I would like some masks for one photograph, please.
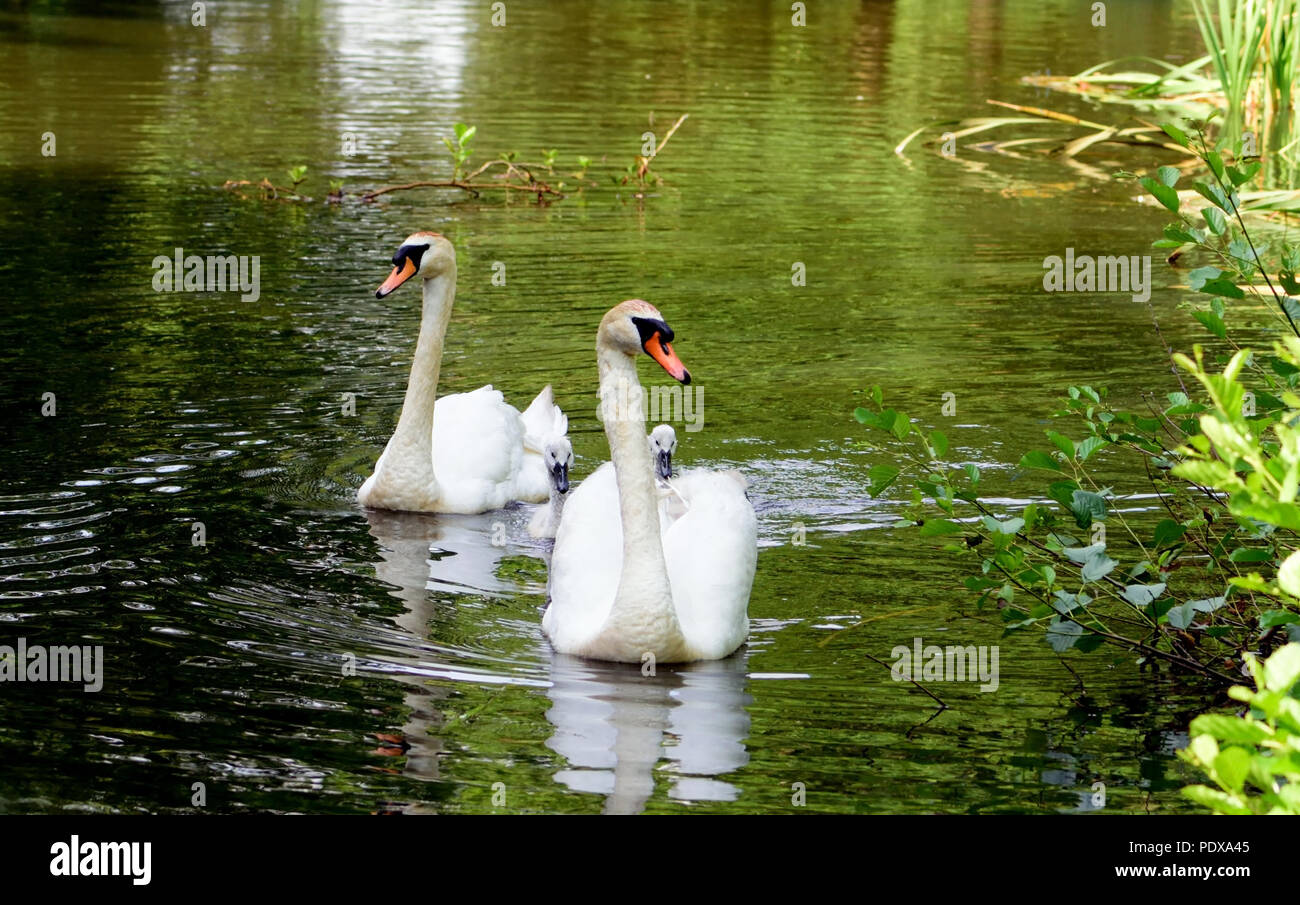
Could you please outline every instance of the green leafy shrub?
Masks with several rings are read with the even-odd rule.
[[[1250,654],[1245,659],[1257,688],[1234,686],[1228,694],[1249,707],[1247,714],[1237,716],[1214,714],[1199,715],[1191,724],[1192,742],[1178,755],[1204,772],[1219,788],[1200,784],[1183,787],[1183,795],[1221,814],[1300,815],[1300,698],[1296,695],[1300,674],[1300,644],[1289,644],[1276,651],[1263,664]]]
[[[1154,199],[1179,217],[1154,244],[1175,258],[1204,257],[1188,275],[1190,288],[1209,303],[1192,314],[1215,339],[1227,345],[1222,373],[1207,371],[1204,350],[1171,358],[1194,378],[1140,412],[1112,406],[1106,389],[1073,385],[1056,416],[1060,423],[1045,434],[1050,447],[1026,451],[1018,466],[1044,481],[1038,499],[1016,511],[982,494],[978,466],[948,461],[949,438],[884,405],[881,388],[872,387],[854,417],[878,436],[893,458],[869,469],[872,495],[911,485],[906,522],[974,567],[963,581],[979,609],[996,607],[1007,631],[1041,630],[1052,649],[1090,651],[1108,643],[1132,650],[1143,664],[1161,661],[1231,684],[1246,653],[1277,647],[1300,626],[1300,510],[1296,497],[1300,444],[1292,426],[1300,417],[1299,304],[1284,291],[1300,291],[1295,275],[1300,249],[1283,243],[1274,255],[1248,232],[1238,192],[1258,172],[1258,163],[1242,159],[1242,147],[1211,149],[1201,132],[1192,137],[1175,125],[1164,125],[1164,133],[1203,161],[1206,176],[1180,192],[1181,170],[1165,166],[1140,181]],[[1268,355],[1253,355],[1232,341],[1225,302],[1250,294],[1268,301],[1289,336]],[[1096,477],[1098,461],[1135,479],[1135,486],[1120,491]],[[1116,505],[1131,495],[1157,499],[1160,510]]]

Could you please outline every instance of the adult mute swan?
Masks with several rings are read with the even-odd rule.
[[[541,620],[544,631],[558,652],[606,660],[642,663],[648,653],[659,663],[719,659],[735,651],[748,634],[747,607],[757,556],[756,516],[744,492],[745,480],[738,472],[691,471],[673,483],[683,503],[675,514],[662,513],[644,421],[644,395],[636,375],[636,356],[644,350],[678,381],[689,383],[690,375],[670,345],[674,335],[657,309],[643,300],[629,300],[608,311],[599,327],[597,342],[602,418],[613,461],[601,466],[569,496],[553,549],[549,581],[550,604]]]
[[[358,491],[359,504],[375,509],[472,514],[496,509],[516,500],[536,502],[547,499],[550,482],[543,460],[541,438],[566,434],[567,418],[554,403],[551,386],[545,386],[523,414],[505,402],[501,393],[488,385],[471,392],[436,397],[445,334],[453,305],[456,283],[455,249],[446,238],[435,232],[415,232],[403,242],[393,257],[393,271],[375,293],[381,299],[415,276],[422,278],[423,300],[421,324],[401,413],[396,427],[373,472]]]

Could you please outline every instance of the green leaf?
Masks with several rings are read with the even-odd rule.
[[[1239,793],[1250,770],[1251,754],[1242,747],[1225,747],[1214,760],[1213,767],[1219,782],[1231,791]]]
[[[1051,604],[1060,614],[1068,614],[1079,608],[1085,607],[1092,602],[1093,598],[1085,593],[1072,594],[1062,590],[1056,590]]]
[[[1264,687],[1270,690],[1286,693],[1300,680],[1300,644],[1292,643],[1277,649],[1263,664]]]
[[[1300,550],[1290,554],[1278,569],[1277,582],[1281,589],[1294,597],[1300,597]]]
[[[900,469],[896,467],[887,465],[877,465],[869,468],[868,475],[870,483],[868,490],[873,497],[877,497],[894,482],[900,473]]]
[[[476,126],[469,126],[464,123],[454,123],[453,128],[457,141],[462,147],[473,137],[476,132]]]
[[[1261,614],[1258,621],[1258,626],[1262,630],[1274,627],[1280,625],[1300,623],[1300,615],[1291,612],[1280,610],[1270,610]]]
[[[919,535],[923,537],[939,536],[959,533],[964,530],[962,525],[954,521],[943,519],[933,519],[925,521],[920,527]]]
[[[1062,471],[1061,466],[1049,455],[1043,451],[1034,450],[1024,455],[1020,461],[1019,465],[1023,468],[1036,468],[1058,472]]]
[[[1298,324],[1300,324],[1300,302],[1289,296],[1284,296],[1281,302],[1281,305],[1290,318]],[[1295,291],[1300,293],[1300,284],[1297,284]]]
[[[1201,213],[1205,221],[1210,232],[1217,236],[1223,235],[1227,228],[1226,218],[1223,212],[1217,208],[1213,207],[1207,207],[1202,209]]]
[[[1221,814],[1240,815],[1249,815],[1254,813],[1237,798],[1219,790],[1203,785],[1193,785],[1182,787],[1181,793],[1194,802]]]
[[[1203,714],[1192,720],[1190,728],[1192,735],[1209,735],[1223,743],[1254,745],[1272,737],[1273,733],[1263,724],[1257,721],[1219,714]]]
[[[1199,244],[1203,238],[1194,231],[1187,229],[1181,223],[1167,225],[1162,229],[1165,237],[1180,244]]]
[[[1047,493],[1050,498],[1056,501],[1068,510],[1072,500],[1072,494],[1078,487],[1077,483],[1072,480],[1056,481],[1049,485]]]
[[[1075,621],[1061,621],[1058,617],[1054,617],[1047,629],[1046,638],[1052,649],[1059,653],[1063,653],[1073,647],[1083,634],[1083,627]]]
[[[1063,452],[1067,458],[1073,458],[1075,454],[1075,445],[1070,439],[1059,433],[1054,431],[1047,431],[1047,438]]]
[[[1074,649],[1084,653],[1091,653],[1100,647],[1107,640],[1100,635],[1092,632],[1085,632],[1081,638],[1076,643]]]
[[[1187,530],[1184,526],[1171,519],[1164,519],[1157,523],[1154,534],[1154,544],[1156,548],[1161,548],[1172,544],[1180,540]]]
[[[1205,282],[1199,291],[1205,293],[1228,298],[1239,299],[1244,298],[1244,291],[1228,278],[1220,277]]]
[[[1226,213],[1233,213],[1232,202],[1218,185],[1201,182],[1197,182],[1192,186],[1196,192]]]
[[[894,412],[895,416],[892,427],[892,431],[897,439],[902,440],[906,438],[911,430],[911,424],[909,419],[900,413]]]
[[[1152,618],[1158,620],[1168,612],[1174,606],[1174,600],[1171,598],[1162,598],[1152,602],[1148,608],[1148,615]]]
[[[1000,521],[989,516],[982,516],[982,522],[990,532],[1011,535],[1018,533],[1023,528],[1025,523],[1023,518],[1016,517],[1005,521]]]
[[[1199,291],[1204,284],[1209,280],[1216,278],[1221,275],[1222,271],[1212,265],[1195,268],[1188,272],[1188,281],[1191,289]]]
[[[949,445],[948,437],[941,431],[935,430],[930,433],[929,442],[935,453],[936,457],[941,458],[946,455]]]
[[[1212,334],[1221,339],[1226,339],[1227,335],[1226,327],[1222,319],[1212,311],[1194,311],[1192,313],[1194,318],[1209,330]]]
[[[1251,163],[1227,167],[1227,178],[1231,179],[1233,186],[1241,186],[1255,178],[1255,174],[1260,172],[1260,161],[1252,159]]]
[[[1275,557],[1272,549],[1240,547],[1232,551],[1229,557],[1230,561],[1236,563],[1243,562],[1250,563],[1265,562],[1270,561]]]
[[[1162,594],[1166,588],[1166,583],[1162,583],[1139,585],[1127,585],[1122,595],[1124,599],[1135,606],[1143,607],[1148,605]]]
[[[1104,498],[1097,493],[1078,489],[1073,492],[1069,508],[1080,528],[1085,529],[1090,528],[1093,522],[1105,520],[1107,511]]]
[[[1182,173],[1177,168],[1169,166],[1160,166],[1157,171],[1157,177],[1161,183],[1171,188],[1175,186]]]
[[[1188,137],[1182,130],[1170,123],[1163,123],[1159,126],[1165,133],[1177,143],[1186,148],[1190,148],[1190,143]]]
[[[1101,448],[1108,445],[1108,441],[1103,437],[1099,436],[1090,436],[1081,441],[1077,446],[1078,461],[1084,462],[1092,453]]]
[[[1165,184],[1149,177],[1142,177],[1139,181],[1162,205],[1172,212],[1177,213],[1179,209],[1179,200],[1177,191]]]
[[[1085,547],[1065,547],[1060,552],[1068,559],[1077,564],[1081,565],[1105,551],[1106,547],[1105,543],[1098,543]]]
[[[1300,507],[1292,503],[1283,503],[1263,497],[1252,497],[1245,492],[1233,494],[1229,500],[1229,512],[1235,515],[1254,519],[1295,531],[1300,531]],[[1229,469],[1221,463],[1202,463],[1219,465],[1225,473]],[[1180,474],[1181,465],[1174,472]]]
[[[1189,460],[1179,463],[1173,470],[1174,474],[1192,482],[1212,487],[1218,486],[1229,481],[1232,473],[1228,465],[1220,461],[1205,461]],[[1230,500],[1230,512],[1233,505]]]
[[[1097,581],[1109,574],[1118,564],[1115,560],[1111,559],[1103,553],[1090,558],[1083,566],[1081,573],[1081,577],[1084,582]]]
[[[1170,608],[1167,612],[1168,622],[1171,626],[1177,629],[1186,629],[1191,625],[1195,615],[1195,609],[1191,602],[1187,602]]]
[[[1261,161],[1254,161],[1241,165],[1235,165],[1227,168],[1228,177],[1234,186],[1240,186],[1251,180],[1259,170],[1261,166]]]
[[[1056,583],[1056,571],[1052,566],[1044,563],[1035,568],[1044,584],[1049,587]]]

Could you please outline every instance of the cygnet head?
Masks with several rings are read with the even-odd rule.
[[[672,474],[672,457],[678,444],[674,428],[667,424],[660,424],[654,428],[649,437],[650,446],[658,477],[665,480],[671,479]]]
[[[543,459],[553,488],[560,494],[566,494],[569,488],[569,472],[574,462],[574,456],[571,442],[565,435],[547,440],[543,447]]]

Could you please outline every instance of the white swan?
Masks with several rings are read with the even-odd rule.
[[[394,270],[375,293],[381,299],[414,276],[422,277],[423,303],[421,323],[402,410],[396,427],[372,474],[357,492],[360,504],[370,508],[421,512],[478,513],[499,508],[514,500],[535,502],[547,499],[550,482],[542,457],[540,437],[565,435],[568,419],[554,403],[550,385],[542,390],[522,415],[489,385],[473,391],[436,398],[444,338],[453,305],[456,283],[455,249],[446,238],[435,232],[417,232],[406,238],[393,257]]]
[[[543,445],[543,462],[548,471],[550,486],[548,503],[538,508],[528,525],[528,533],[534,538],[555,538],[562,515],[564,504],[569,488],[569,472],[573,466],[574,458],[571,441],[565,436],[549,438]]]
[[[674,334],[655,307],[638,299],[616,305],[602,320],[597,339],[602,417],[613,460],[600,467],[569,496],[553,549],[549,580],[550,604],[543,617],[543,630],[559,652],[606,660],[643,663],[648,653],[659,663],[719,659],[732,653],[746,638],[749,626],[747,607],[757,556],[756,516],[744,492],[745,480],[738,472],[692,471],[674,482],[684,504],[676,518],[662,514],[644,424],[643,392],[636,375],[636,356],[644,350],[674,378],[688,384],[691,377],[670,346]]]

